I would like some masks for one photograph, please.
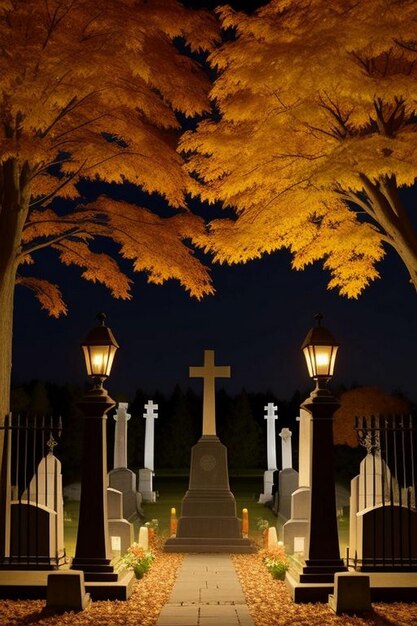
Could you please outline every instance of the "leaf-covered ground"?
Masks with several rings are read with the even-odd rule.
[[[88,609],[82,612],[68,612],[61,614],[48,613],[45,609],[45,600],[28,600],[22,601],[0,600],[0,626],[27,626],[31,625],[54,626],[62,626],[67,624],[73,626],[151,626],[155,624],[162,607],[167,601],[176,578],[177,572],[184,556],[180,554],[168,554],[161,551],[160,546],[155,546],[154,551],[156,558],[148,573],[141,580],[136,580],[133,593],[128,601],[101,601],[93,602]]]
[[[22,601],[0,600],[0,626],[28,626],[32,625],[55,626],[154,626],[162,607],[167,601],[184,555],[163,553],[159,546],[155,550],[156,558],[149,572],[140,580],[136,581],[134,591],[130,599],[126,602],[117,601],[93,602],[87,610],[79,613],[69,612],[61,614],[48,613],[45,609],[45,600],[26,600]],[[336,616],[326,604],[293,604],[284,583],[272,579],[258,555],[234,555],[232,557],[245,593],[250,612],[257,626],[413,626],[417,626],[417,604],[396,603],[392,604],[377,603],[373,605],[373,612],[359,617],[353,616]]]
[[[233,555],[232,557],[242,585],[250,612],[257,626],[327,626],[331,625],[348,626],[417,626],[417,604],[395,603],[391,604],[379,603],[373,604],[373,611],[361,616],[336,616],[327,604],[293,604],[284,582],[273,579],[258,555]]]

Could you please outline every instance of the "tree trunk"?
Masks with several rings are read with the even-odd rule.
[[[27,218],[29,204],[29,200],[21,170],[16,160],[10,159],[2,165],[1,180],[2,185],[1,194],[0,231],[0,368],[0,425],[3,425],[5,416],[10,410],[10,392],[12,357],[13,321],[13,310],[16,275],[19,262],[19,257],[23,227]],[[3,431],[0,431],[0,459],[2,452]]]
[[[372,208],[372,212],[369,216],[378,223],[381,230],[384,234],[384,240],[391,245],[400,257],[404,264],[410,276],[410,280],[417,292],[417,235],[415,230],[405,209],[400,200],[397,187],[393,178],[377,184],[373,183],[364,175],[360,173],[360,177],[364,185],[364,190],[368,197]]]

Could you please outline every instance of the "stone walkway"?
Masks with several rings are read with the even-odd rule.
[[[243,592],[230,556],[226,554],[189,554],[185,556],[172,592],[167,604],[163,607],[156,626],[255,626],[246,604]]]

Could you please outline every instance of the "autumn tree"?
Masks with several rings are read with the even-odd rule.
[[[334,415],[333,427],[334,445],[346,445],[352,447],[358,446],[358,439],[355,429],[355,418],[369,417],[384,417],[397,414],[408,414],[412,408],[410,402],[401,396],[389,394],[376,387],[367,386],[355,388],[344,392],[340,395],[340,406],[336,411]]]
[[[116,243],[121,257],[130,260],[135,271],[146,271],[149,281],[159,284],[171,278],[176,279],[193,295],[199,298],[212,290],[208,272],[193,255],[189,243],[202,229],[202,221],[183,209],[186,179],[176,147],[179,126],[178,113],[188,117],[202,113],[207,107],[208,80],[201,68],[186,52],[210,48],[216,36],[215,19],[206,12],[187,10],[174,0],[0,0],[0,65],[2,78],[0,160],[0,345],[0,419],[9,409],[9,398],[14,287],[16,282],[31,289],[48,313],[56,317],[67,312],[59,288],[30,272],[38,251],[47,246],[53,248],[62,264],[79,266],[85,279],[105,284],[116,298],[130,298],[131,279],[122,272],[116,260],[101,250],[100,245],[104,237]],[[80,187],[86,180],[119,185],[129,181],[148,194],[158,193],[161,210],[154,212],[138,204],[102,196],[88,202]]]
[[[230,29],[225,42],[210,55],[210,62],[219,74],[211,92],[215,115],[199,124],[197,132],[186,132],[181,148],[189,154],[188,170],[197,177],[191,187],[193,193],[210,202],[221,201],[224,207],[233,209],[235,218],[212,220],[210,237],[202,236],[200,242],[219,262],[239,263],[285,247],[292,252],[292,267],[298,270],[319,259],[330,273],[329,288],[336,288],[344,296],[356,298],[369,283],[380,276],[376,266],[390,246],[400,256],[408,272],[411,283],[417,288],[417,235],[411,206],[406,205],[400,189],[414,185],[417,174],[417,116],[415,110],[417,94],[417,3],[407,0],[273,0],[250,17],[227,6],[217,9],[224,29]]]

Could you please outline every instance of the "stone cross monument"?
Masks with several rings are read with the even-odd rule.
[[[154,420],[159,417],[157,413],[158,409],[158,405],[154,404],[152,400],[149,400],[145,406],[146,412],[142,415],[146,419],[145,436],[144,459],[144,468],[154,471]]]
[[[237,516],[235,499],[230,490],[227,462],[227,451],[216,435],[215,393],[215,379],[219,377],[230,378],[230,366],[215,366],[214,350],[204,350],[204,366],[190,367],[190,377],[202,377],[204,382],[203,395],[203,414],[202,435],[199,441],[192,447],[189,488],[182,501],[181,512],[178,522],[176,537],[169,538],[165,544],[165,550],[171,552],[253,552],[254,548],[249,540],[242,537],[239,520]]]
[[[277,469],[276,450],[275,422],[277,419],[277,406],[272,403],[268,403],[264,408],[266,412],[265,418],[267,421],[267,461],[268,465],[267,469],[272,471]]]
[[[282,469],[292,469],[292,450],[291,441],[292,433],[289,428],[282,428],[279,435],[281,438],[282,460]]]
[[[114,468],[127,468],[127,423],[131,416],[131,415],[127,413],[128,403],[119,403],[116,414],[113,419],[116,421],[115,430],[114,453]]]
[[[277,470],[276,449],[276,443],[275,422],[278,418],[277,413],[278,407],[271,402],[264,407],[265,413],[265,420],[267,420],[267,469],[264,473],[264,488],[259,497],[259,503],[264,503],[271,502],[274,498],[273,494],[274,474]]]
[[[282,462],[282,467],[278,477],[278,492],[279,496],[278,503],[278,516],[285,522],[291,518],[291,510],[292,494],[298,489],[298,473],[292,468],[292,450],[291,441],[292,433],[289,428],[282,428],[279,435],[281,438]]]
[[[214,350],[204,350],[204,362],[203,366],[189,368],[189,374],[190,378],[203,378],[204,382],[203,403],[203,420],[202,435],[216,435],[215,406],[215,379],[220,377],[225,378],[230,378],[230,366],[215,366],[214,361]]]
[[[144,468],[139,470],[139,490],[142,496],[144,502],[156,502],[156,493],[153,489],[154,461],[154,420],[158,418],[158,405],[154,404],[152,400],[149,400],[145,405],[145,411],[143,415],[146,421],[145,432],[144,457]]]
[[[140,494],[137,490],[137,479],[135,474],[128,468],[127,457],[127,424],[131,416],[127,413],[128,403],[119,403],[114,419],[116,423],[115,428],[114,459],[114,469],[109,472],[109,488],[122,492],[123,496],[123,519],[132,521],[142,515],[141,505],[142,499]]]

